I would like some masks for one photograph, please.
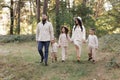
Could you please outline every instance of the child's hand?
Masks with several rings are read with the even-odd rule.
[[[97,50],[98,50],[98,48],[94,48]]]
[[[71,38],[70,42],[73,43],[73,40]]]
[[[83,43],[86,43],[86,40],[83,40]]]
[[[62,46],[59,45],[58,47],[60,48]]]

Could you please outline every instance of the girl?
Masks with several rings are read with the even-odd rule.
[[[51,44],[51,52],[52,62],[57,61],[57,57],[58,47],[59,47],[56,41],[56,37],[55,39]]]
[[[93,28],[89,30],[89,35],[87,40],[88,44],[89,53],[88,54],[89,58],[88,61],[92,60],[93,63],[95,63],[96,57],[95,59],[96,51],[98,48],[98,39],[96,35],[95,34],[95,28],[94,30]]]
[[[77,17],[76,19],[75,17],[75,24],[72,30],[72,38],[71,39],[74,44],[76,49],[77,61],[80,62],[81,50],[82,44],[84,40],[85,42],[85,29],[82,23],[82,21],[81,17]]]
[[[64,62],[66,58],[67,50],[68,45],[68,41],[70,41],[70,38],[68,34],[68,28],[64,26],[62,26],[61,29],[61,33],[59,37],[59,45],[62,49],[62,62]]]

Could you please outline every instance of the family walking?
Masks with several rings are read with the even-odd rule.
[[[73,43],[75,47],[77,61],[80,62],[81,54],[81,50],[83,42],[84,43],[88,43],[88,53],[89,51],[88,56],[88,61],[92,61],[94,64],[96,60],[96,51],[98,48],[98,40],[96,35],[95,34],[95,29],[91,28],[89,31],[89,35],[86,41],[86,37],[85,39],[86,35],[86,31],[84,25],[83,25],[81,17],[77,17],[74,19],[75,23],[75,25],[74,25],[72,30],[72,34],[71,39],[68,32],[70,31],[68,30],[67,26],[61,26],[61,28],[60,32],[61,32],[59,36],[58,43],[57,42],[56,38],[54,36],[54,32],[52,24],[47,20],[47,16],[48,15],[44,14],[42,16],[42,21],[37,24],[36,36],[36,40],[38,44],[38,51],[40,55],[41,58],[40,62],[42,63],[44,62],[46,67],[48,64],[48,58],[49,50],[49,46],[51,46],[51,50],[50,51],[52,59],[52,62],[57,61],[57,57],[58,47],[61,48],[62,63],[63,61],[64,63],[67,58],[69,41],[70,42]],[[43,49],[44,47],[44,51]]]

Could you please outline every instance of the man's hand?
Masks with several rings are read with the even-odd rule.
[[[82,40],[84,44],[85,42],[86,44],[86,40]]]
[[[51,43],[54,43],[54,40],[51,40]]]

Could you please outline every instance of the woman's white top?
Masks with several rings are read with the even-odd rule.
[[[75,28],[74,30],[75,26],[74,26],[72,30],[72,35],[71,40],[74,41],[78,41],[82,42],[82,40],[85,40],[86,33],[85,28],[86,27],[82,26],[83,30],[82,32],[80,26],[76,26],[76,30]]]

